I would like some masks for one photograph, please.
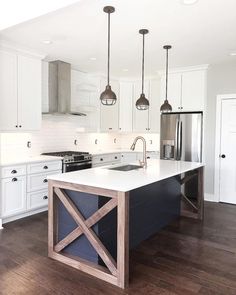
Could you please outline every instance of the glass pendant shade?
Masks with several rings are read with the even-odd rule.
[[[108,14],[108,50],[107,69],[107,85],[105,89],[101,94],[100,96],[100,100],[103,105],[110,106],[115,104],[117,100],[116,94],[112,91],[110,84],[110,14],[114,12],[115,10],[115,8],[111,6],[107,6],[105,7],[104,7],[103,11]]]
[[[100,98],[101,102],[103,105],[107,105],[108,106],[113,105],[115,104],[117,99],[116,95],[112,90],[110,85],[107,85],[105,91],[101,93]]]
[[[147,34],[150,32],[146,29],[142,29],[138,31],[140,32],[139,33],[143,35],[143,44],[142,61],[142,92],[139,98],[136,102],[136,107],[137,109],[142,111],[143,110],[147,110],[149,107],[149,100],[145,97],[144,90],[144,45],[145,47],[144,38],[145,34]]]
[[[145,94],[142,93],[140,96],[140,97],[136,102],[136,108],[139,110],[147,110],[149,107],[149,102],[147,98],[146,99]]]
[[[168,99],[168,50],[172,48],[173,47],[169,45],[166,45],[162,47],[166,50],[166,93],[164,103],[161,105],[160,110],[162,112],[170,112],[172,111],[172,107],[169,103],[167,97]]]

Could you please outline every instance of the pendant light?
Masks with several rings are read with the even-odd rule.
[[[144,53],[145,39],[145,35],[149,33],[150,32],[146,29],[142,29],[138,31],[140,32],[139,33],[143,35],[143,43],[142,60],[142,92],[139,99],[136,102],[136,108],[139,110],[147,110],[149,107],[149,102],[147,98],[145,97],[144,90]]]
[[[101,93],[100,98],[102,104],[105,105],[110,106],[115,104],[117,99],[116,95],[112,90],[110,84],[110,14],[114,12],[115,10],[115,8],[111,6],[107,6],[105,7],[104,7],[103,11],[108,14],[108,53],[107,72],[107,85],[104,92]]]
[[[171,112],[172,110],[172,106],[169,104],[168,99],[168,52],[170,48],[171,50],[172,46],[168,45],[164,45],[166,46],[162,46],[164,47],[162,48],[166,50],[166,94],[164,102],[161,107],[160,110],[162,112]]]

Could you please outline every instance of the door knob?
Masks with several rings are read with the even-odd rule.
[[[226,156],[227,155],[223,154],[219,157],[224,158],[226,158]]]

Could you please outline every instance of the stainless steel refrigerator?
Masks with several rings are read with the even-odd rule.
[[[202,116],[203,118],[202,112],[184,112],[180,113],[165,113],[161,114],[160,151],[160,159],[167,159],[187,161],[200,162],[202,161]]]

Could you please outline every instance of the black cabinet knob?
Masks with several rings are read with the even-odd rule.
[[[48,169],[48,166],[44,166],[43,169]]]
[[[12,170],[11,172],[12,174],[16,174],[18,172],[16,170]]]
[[[43,182],[46,183],[49,181],[46,179],[44,179]]]
[[[222,153],[221,158],[226,158],[226,156],[227,155],[223,154]]]
[[[103,161],[103,158],[100,158],[100,161]]]
[[[21,126],[23,125],[19,125],[19,128],[23,127]]]
[[[117,159],[117,156],[115,156],[115,159]]]
[[[46,196],[43,196],[44,201],[45,200],[48,199],[48,196],[44,195]]]
[[[16,128],[18,128],[18,125],[15,125]]]
[[[12,181],[12,182],[16,182],[17,180],[17,178],[13,178]]]

